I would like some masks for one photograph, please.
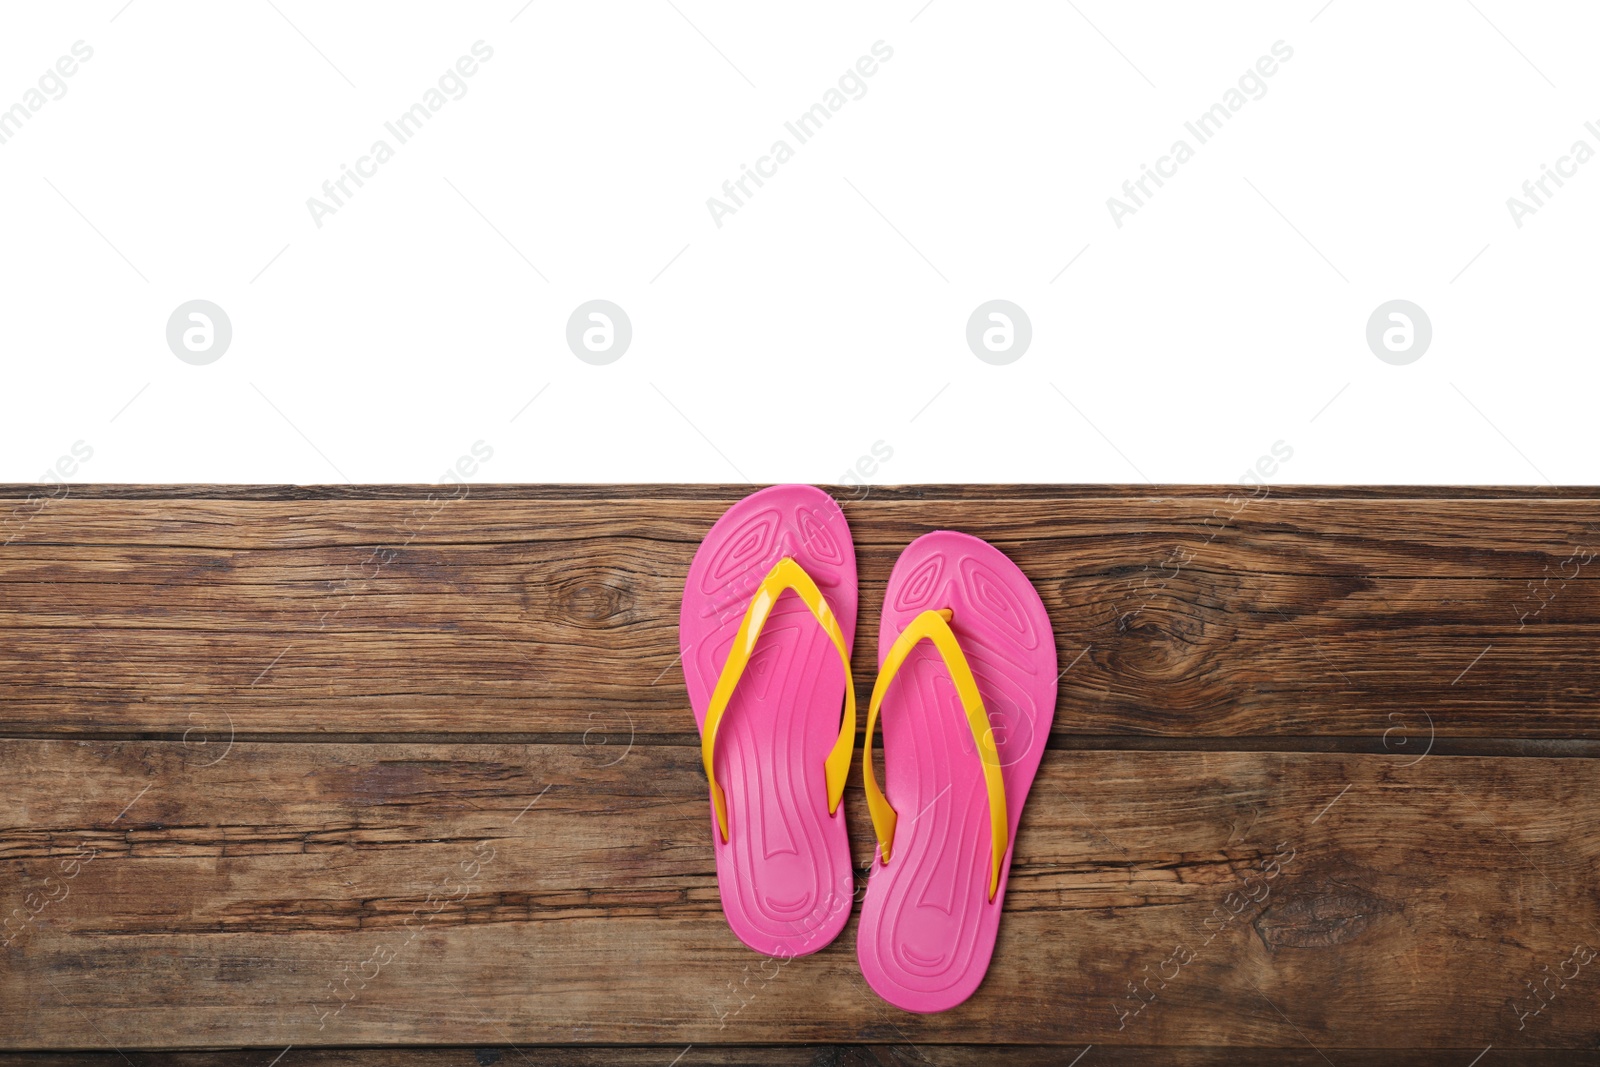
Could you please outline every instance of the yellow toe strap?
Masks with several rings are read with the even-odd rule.
[[[986,783],[991,829],[991,875],[988,898],[991,902],[997,892],[1003,858],[1008,848],[1008,821],[1003,777],[990,723],[969,664],[949,623],[953,613],[947,609],[924,611],[899,635],[886,656],[874,686],[867,717],[863,766],[866,797],[884,865],[889,862],[898,816],[877,783],[872,758],[873,737],[880,706],[893,680],[914,646],[923,639],[931,640],[947,666],[975,740]]]
[[[844,711],[837,739],[825,762],[828,811],[834,815],[841,799],[851,759],[857,720],[855,699],[849,663],[849,646],[840,626],[825,598],[809,574],[792,558],[784,557],[768,572],[753,595],[716,684],[702,728],[702,754],[722,841],[726,844],[729,834],[725,794],[715,775],[713,760],[717,733],[728,704],[753,653],[763,627],[783,590],[795,592],[830,638],[839,654],[844,671]]]

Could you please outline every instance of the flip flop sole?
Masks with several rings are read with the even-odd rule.
[[[853,896],[853,873],[843,805],[829,815],[824,763],[838,736],[845,681],[837,649],[797,597],[786,592],[775,605],[719,728],[713,766],[728,798],[729,840],[723,843],[708,796],[708,810],[722,905],[732,931],[748,946],[767,955],[794,956],[815,952],[833,940],[848,920]],[[853,641],[858,602],[854,549],[845,517],[832,497],[813,486],[789,485],[760,490],[731,507],[705,537],[690,566],[680,617],[682,662],[692,706],[702,731],[712,694],[754,590],[780,558],[791,557],[812,577],[828,602],[848,642]]]
[[[899,815],[889,864],[877,854],[862,906],[857,955],[866,981],[889,1003],[912,1012],[938,1012],[961,1004],[979,987],[990,963],[1002,911],[1012,852],[1005,853],[998,890],[990,902],[991,839],[985,780],[971,730],[945,664],[931,644],[923,641],[911,652],[884,699],[881,717],[886,796]],[[972,668],[990,722],[1004,781],[1012,849],[1022,809],[1048,738],[1056,701],[1056,649],[1048,615],[1034,587],[1010,559],[988,542],[954,531],[938,531],[915,540],[899,557],[888,582],[879,640],[880,658],[915,617],[929,609],[953,608],[951,625]]]

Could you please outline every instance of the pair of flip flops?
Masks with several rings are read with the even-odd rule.
[[[1035,588],[1012,561],[986,541],[951,530],[916,538],[901,554],[887,582],[879,639],[879,670],[867,712],[862,775],[877,841],[858,934],[858,959],[866,980],[888,1003],[913,1012],[946,1011],[972,996],[987,971],[997,935],[1018,821],[1047,740],[1056,700],[1056,651],[1048,616]],[[679,621],[684,670],[710,782],[711,830],[723,910],[734,933],[755,951],[786,958],[818,951],[843,931],[854,901],[854,874],[841,799],[858,728],[856,698],[849,665],[858,606],[855,554],[846,519],[834,499],[814,486],[788,485],[761,490],[730,508],[707,534],[690,567]],[[874,731],[881,713],[885,783],[880,789],[873,766]]]

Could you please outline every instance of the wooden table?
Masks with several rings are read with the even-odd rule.
[[[73,487],[0,487],[0,942],[0,1048],[0,1064],[80,1062],[51,1050],[104,1049],[91,1063],[344,1064],[1142,1064],[1594,1063],[1600,1058],[1600,763],[1600,489],[940,487],[839,490],[858,548],[863,597],[854,668],[863,700],[876,662],[875,622],[895,554],[920,532],[953,526],[995,541],[1031,576],[1052,614],[1063,672],[1053,737],[1023,819],[994,965],[974,999],[951,1013],[916,1017],[883,1004],[858,974],[853,925],[821,954],[781,964],[750,953],[729,932],[718,905],[696,736],[677,660],[677,600],[696,541],[745,487]],[[858,772],[846,802],[859,867],[871,853]]]

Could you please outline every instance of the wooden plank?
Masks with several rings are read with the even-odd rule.
[[[1184,1067],[1327,1067],[1328,1059],[1310,1048],[1241,1049],[1091,1046],[1074,1062],[1075,1049],[1054,1046],[884,1045],[711,1046],[484,1046],[470,1048],[384,1049],[346,1049],[234,1050],[207,1052],[0,1053],[0,1067],[486,1067],[836,1067]],[[1336,1049],[1338,1067],[1468,1067],[1485,1049],[1462,1049],[1397,1052],[1393,1050]],[[1600,1062],[1600,1052],[1577,1050],[1498,1050],[1480,1060],[1481,1067],[1592,1067]]]
[[[0,906],[38,910],[0,953],[0,1046],[15,1048],[445,1044],[776,1044],[814,1042],[1294,1048],[1592,1049],[1600,1039],[1600,959],[1578,963],[1574,945],[1598,945],[1600,766],[1593,760],[1245,752],[1049,752],[1025,815],[995,965],[971,1002],[943,1015],[915,1016],[886,1007],[862,982],[854,957],[854,924],[822,953],[785,963],[763,960],[736,943],[719,912],[698,754],[687,746],[236,743],[221,754],[174,742],[7,740],[0,747],[9,787],[0,796]],[[858,864],[870,855],[861,796],[855,785],[845,801]],[[1545,1003],[1527,990],[1558,974]]]
[[[677,600],[695,543],[745,487],[473,487],[448,500],[437,486],[328,489],[95,487],[33,504],[13,485],[0,560],[0,733],[25,736],[288,737],[379,735],[454,740],[576,738],[591,729],[686,741],[694,732],[676,659]],[[1037,584],[1054,619],[1063,674],[1056,738],[1345,738],[1373,749],[1398,737],[1600,739],[1600,659],[1591,654],[1600,635],[1600,495],[1593,490],[1289,489],[1246,500],[1237,487],[926,487],[842,494],[859,551],[863,600],[854,661],[863,688],[870,683],[883,585],[898,550],[917,534],[948,525],[1001,543]]]

